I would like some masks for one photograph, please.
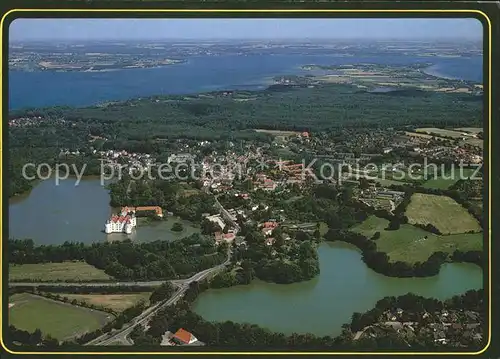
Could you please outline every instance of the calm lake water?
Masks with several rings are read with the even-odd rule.
[[[230,320],[236,322],[257,324],[275,331],[286,333],[312,333],[320,336],[327,335],[335,336],[341,333],[341,325],[350,322],[351,315],[355,312],[364,312],[374,307],[376,302],[386,296],[397,296],[412,292],[419,295],[441,299],[445,299],[472,289],[482,289],[483,279],[482,270],[476,265],[451,263],[443,265],[438,276],[425,278],[394,278],[381,275],[368,268],[361,259],[361,255],[358,249],[352,245],[342,242],[334,243],[322,243],[318,249],[321,271],[319,277],[306,282],[282,285],[253,280],[251,285],[212,290],[202,293],[195,303],[194,310],[209,321],[221,321]]]
[[[101,184],[99,179],[84,179],[75,187],[76,179],[69,179],[61,181],[59,185],[56,185],[54,179],[41,182],[27,195],[13,199],[9,205],[9,237],[18,239],[29,238],[33,239],[36,244],[61,244],[67,241],[74,241],[87,243],[111,240],[122,240],[128,238],[138,242],[158,240],[172,240],[184,237],[200,231],[189,222],[171,217],[164,221],[154,221],[144,224],[140,221],[134,232],[130,235],[122,234],[107,234],[103,232],[104,224],[114,210],[109,205],[110,198],[107,190]],[[182,222],[185,229],[181,232],[174,232],[170,229],[175,222]]]
[[[145,69],[131,69],[100,73],[78,72],[27,72],[9,71],[9,109],[16,109],[30,107],[42,107],[59,105],[78,106],[91,105],[110,100],[123,100],[136,97],[166,94],[182,94],[227,89],[244,89],[255,90],[265,88],[273,76],[307,73],[311,72],[300,70],[301,66],[309,64],[328,65],[367,63],[406,65],[416,63],[432,63],[436,66],[432,70],[434,75],[482,82],[482,57],[471,57],[447,58],[392,55],[342,57],[332,54],[311,55],[285,54],[277,55],[264,54],[260,55],[249,55],[203,56],[189,58],[187,63],[173,65],[161,68]]]

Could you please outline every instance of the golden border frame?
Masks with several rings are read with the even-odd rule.
[[[490,18],[482,11],[474,9],[452,9],[448,10],[432,9],[411,9],[406,10],[400,9],[313,9],[271,9],[267,10],[259,9],[13,9],[4,14],[0,22],[1,35],[0,40],[1,53],[0,60],[0,69],[3,69],[3,46],[4,21],[7,16],[13,13],[34,12],[48,13],[52,12],[105,13],[127,12],[132,13],[232,13],[324,13],[417,13],[426,14],[431,13],[448,14],[478,14],[484,17],[488,25],[488,104],[487,108],[488,124],[488,224],[488,330],[488,341],[485,347],[477,352],[451,352],[447,353],[433,352],[422,353],[418,352],[229,352],[174,352],[170,351],[156,352],[37,352],[19,352],[10,350],[3,341],[3,326],[2,317],[4,305],[2,296],[0,312],[0,343],[4,350],[10,354],[41,355],[46,354],[75,355],[90,354],[101,355],[170,355],[174,354],[185,355],[478,355],[484,353],[491,344],[491,290],[492,286],[491,273],[491,129],[492,107],[492,77],[491,73],[492,65],[492,27]],[[3,87],[0,87],[0,113],[3,113]],[[0,265],[2,265],[3,251],[4,246],[0,245]],[[3,272],[0,276],[0,294],[3,287]],[[0,216],[0,229],[3,230],[3,216]],[[0,190],[3,189],[3,179],[0,175]],[[0,136],[3,136],[3,120],[0,129]],[[0,174],[3,163],[0,155]],[[0,199],[3,199],[3,191],[0,191]],[[0,141],[0,154],[2,154],[2,145]]]

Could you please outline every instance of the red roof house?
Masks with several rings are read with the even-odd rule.
[[[192,344],[199,341],[198,340],[192,333],[191,333],[187,331],[182,328],[181,328],[173,335],[172,340],[176,343],[182,345],[187,345]]]

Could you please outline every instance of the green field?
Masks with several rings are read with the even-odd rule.
[[[105,323],[113,318],[110,314],[103,312],[75,306],[26,293],[22,293],[13,295],[9,297],[9,324],[13,325],[19,329],[26,330],[32,332],[37,328],[41,330],[43,335],[48,334],[57,339],[62,340],[67,340],[71,338],[102,327]]]
[[[416,193],[412,195],[409,205],[407,208],[406,215],[410,224],[433,224],[442,234],[451,234],[464,233],[470,231],[479,232],[482,230],[477,220],[468,213],[463,207],[450,197],[444,196]]]
[[[287,131],[275,130],[259,129],[255,129],[254,132],[265,133],[270,134],[274,136],[282,136],[286,137],[295,136],[302,134],[302,132],[294,131]]]
[[[437,128],[419,128],[415,130],[418,133],[424,133],[432,135],[457,138],[463,137],[462,133],[458,131],[441,129]]]
[[[468,169],[462,169],[462,173],[460,173],[460,169],[455,169],[453,177],[449,171],[444,175],[445,179],[441,176],[436,176],[435,178],[431,178],[424,183],[422,187],[426,188],[441,189],[448,189],[459,180],[465,178],[461,178],[461,176],[467,178],[475,173],[475,169],[466,168]],[[431,177],[435,177],[432,175],[431,173]]]
[[[420,169],[416,169],[411,174],[409,169],[405,168],[406,169],[399,169],[395,172],[388,170],[382,170],[378,172],[378,176],[374,180],[384,186],[396,185],[400,186],[405,185],[411,185],[415,183],[421,183],[423,179],[423,175]]]
[[[117,312],[122,311],[136,304],[141,300],[144,300],[148,304],[151,293],[147,292],[139,292],[141,293],[125,294],[76,294],[60,293],[61,296],[69,298],[71,300],[75,299],[79,302],[84,301],[89,304],[92,304],[97,306],[109,308]]]
[[[37,264],[9,265],[9,280],[14,281],[30,280],[31,281],[73,281],[108,280],[113,279],[103,271],[96,268],[84,262],[64,262],[60,263],[43,263]]]
[[[375,181],[376,182],[380,183],[383,186],[387,186],[396,185],[400,186],[404,185],[408,185],[409,184],[405,182],[388,179],[376,178]]]
[[[483,238],[483,233],[446,235],[442,236],[436,235],[414,226],[407,224],[401,225],[400,229],[395,231],[386,231],[388,220],[374,216],[370,216],[362,223],[353,228],[353,231],[360,233],[370,238],[376,231],[380,232],[381,236],[376,242],[378,250],[387,253],[391,261],[401,261],[409,263],[422,262],[428,259],[435,252],[440,251],[451,253],[457,249],[463,251],[478,250],[482,250]]]
[[[457,128],[453,130],[458,131],[466,132],[470,133],[475,134],[482,132],[483,132],[483,128],[477,127],[466,127],[464,128]]]
[[[425,134],[429,136],[446,137],[450,137],[455,139],[459,139],[463,137],[467,139],[459,141],[462,144],[467,143],[467,144],[478,147],[483,148],[484,140],[465,135],[463,133],[467,132],[471,134],[477,134],[483,130],[479,128],[466,128],[450,130],[435,128],[420,128],[415,130],[417,134],[421,135]]]

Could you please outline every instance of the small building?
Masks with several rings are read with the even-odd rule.
[[[182,328],[180,328],[172,337],[170,341],[172,343],[175,345],[204,345],[204,343],[200,342],[193,334],[187,331]]]
[[[238,246],[246,246],[247,244],[244,238],[245,237],[240,236],[236,236],[238,237],[235,237],[234,243]]]
[[[268,228],[273,229],[277,227],[278,227],[278,223],[274,221],[266,221],[268,222],[264,222],[262,225],[263,228]]]
[[[262,228],[262,233],[264,236],[268,236],[272,234],[273,230],[273,228]]]
[[[275,190],[277,186],[275,182],[273,180],[269,179],[265,179],[263,184],[262,189],[268,191],[273,191]]]
[[[157,217],[163,217],[163,211],[161,207],[159,206],[148,206],[130,207],[126,206],[121,208],[122,215],[125,213],[147,212],[153,212],[155,213]]]
[[[266,245],[270,246],[274,244],[275,240],[274,238],[266,238],[265,241]]]
[[[235,238],[235,234],[233,233],[227,233],[223,235],[223,240],[229,243],[231,243]]]
[[[206,219],[213,223],[217,224],[222,230],[224,229],[226,225],[220,216],[221,215],[214,215],[206,217]]]
[[[184,163],[188,162],[193,161],[194,157],[191,154],[187,153],[183,153],[179,154],[173,154],[169,156],[167,161],[168,163],[169,164],[173,162],[178,163]]]

